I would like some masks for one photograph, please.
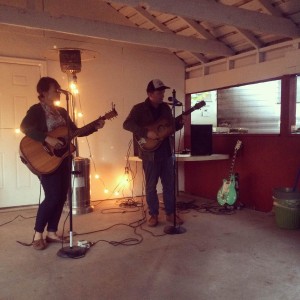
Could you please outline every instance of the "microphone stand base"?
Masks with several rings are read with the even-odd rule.
[[[84,257],[87,251],[87,248],[76,246],[70,247],[64,247],[60,249],[57,253],[57,256],[64,258],[80,258]]]
[[[167,234],[181,234],[186,232],[186,229],[184,227],[178,226],[165,226],[164,231]]]

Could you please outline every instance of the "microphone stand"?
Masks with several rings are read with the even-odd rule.
[[[63,247],[61,249],[57,252],[57,256],[64,258],[79,258],[84,257],[87,250],[86,248],[77,246],[73,246],[73,228],[72,207],[72,191],[71,186],[72,166],[72,162],[71,141],[71,137],[69,111],[69,94],[72,94],[68,92],[64,93],[66,97],[67,108],[68,116],[67,121],[67,125],[66,123],[68,133],[67,136],[68,158],[69,178],[68,176],[69,184],[68,182],[69,190],[69,216],[70,222],[69,243],[69,247]],[[62,246],[63,246],[63,242],[62,241]]]
[[[186,229],[182,227],[176,223],[176,180],[175,180],[177,172],[176,171],[176,165],[175,144],[175,130],[176,126],[175,111],[176,101],[177,103],[176,97],[176,93],[175,89],[173,89],[172,94],[172,106],[173,126],[174,128],[172,136],[172,150],[173,172],[173,192],[174,210],[174,214],[173,212],[174,217],[173,222],[173,226],[169,225],[165,226],[164,231],[167,234],[181,234],[186,232]]]

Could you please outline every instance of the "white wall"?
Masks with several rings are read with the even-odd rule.
[[[258,51],[253,51],[249,53],[242,54],[218,61],[202,65],[200,68],[191,68],[186,72],[187,76],[186,83],[186,93],[197,93],[197,92],[213,90],[221,88],[266,80],[289,74],[300,74],[300,39],[263,48]]]
[[[50,52],[51,58],[55,58],[53,46],[61,47],[90,49],[97,53],[96,58],[82,61],[82,71],[77,74],[80,93],[80,101],[85,122],[88,123],[111,109],[111,103],[115,102],[118,117],[111,121],[107,121],[103,129],[89,137],[88,140],[91,151],[85,138],[79,138],[79,154],[83,157],[90,157],[90,151],[94,160],[97,171],[102,179],[97,181],[93,177],[95,170],[91,162],[91,200],[105,199],[109,196],[113,198],[117,196],[104,194],[102,181],[111,192],[115,188],[124,172],[125,158],[128,148],[128,144],[131,138],[131,134],[122,129],[122,125],[132,106],[146,98],[146,85],[152,78],[160,78],[168,85],[176,90],[178,99],[184,99],[184,67],[182,62],[169,52],[149,48],[129,46],[112,42],[84,42],[43,36],[40,32],[27,32],[23,30],[10,32],[5,30],[0,30],[0,39],[8,42],[1,44],[0,56],[19,57],[33,59],[40,59],[45,58],[47,65],[47,75],[56,78],[63,88],[67,88],[68,81],[66,74],[61,72],[58,57],[54,60],[46,59]],[[139,162],[137,166],[138,174],[135,181],[134,194],[139,196],[142,192],[142,174]],[[122,196],[131,196],[131,190],[127,188]],[[131,163],[132,169],[136,169],[135,163]],[[166,97],[171,96],[171,91],[166,93]],[[77,98],[77,106],[79,106],[79,98]],[[62,104],[65,98],[62,96]]]
[[[153,78],[161,78],[165,83],[178,90],[178,94],[183,99],[184,82],[183,75],[183,69],[180,62],[174,57],[170,55],[142,51],[135,49],[102,47],[101,54],[98,59],[83,64],[82,72],[78,74],[78,83],[81,93],[80,99],[85,121],[90,122],[111,109],[112,102],[116,105],[116,109],[118,113],[118,117],[111,121],[106,121],[105,127],[101,130],[88,138],[91,151],[97,170],[108,189],[112,191],[120,181],[120,178],[124,172],[126,163],[125,159],[128,149],[128,145],[132,137],[132,134],[122,129],[122,125],[130,110],[134,104],[145,100],[146,96],[145,88],[148,82]],[[103,193],[103,187],[102,182],[93,178],[94,171],[93,166],[91,172],[92,199],[102,199],[108,196]],[[135,184],[135,195],[140,195],[142,191],[142,174],[139,162],[137,165],[138,174]],[[80,138],[79,146],[80,152],[80,156],[86,157],[90,156],[89,148],[85,138]],[[126,189],[125,196],[130,196],[130,190]],[[135,163],[131,163],[133,171],[136,169]],[[49,65],[49,74],[51,74],[51,69]],[[171,91],[165,95],[171,95]]]

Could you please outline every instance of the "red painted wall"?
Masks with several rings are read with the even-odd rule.
[[[293,187],[300,165],[300,135],[289,133],[290,126],[295,123],[295,106],[296,84],[295,76],[285,76],[282,80],[282,84],[281,135],[213,134],[213,153],[230,154],[231,159],[220,161],[194,162],[185,162],[184,168],[185,172],[185,192],[194,195],[216,200],[217,193],[222,184],[223,178],[228,178],[231,161],[235,146],[238,139],[242,140],[242,146],[237,155],[234,172],[239,173],[239,178],[240,194],[239,201],[248,207],[260,211],[267,212],[271,210],[273,205],[272,193],[272,189],[276,187]],[[188,124],[185,131],[185,143],[186,147],[190,147],[190,132]],[[300,190],[300,184],[298,186]]]
[[[272,193],[272,189],[276,187],[293,187],[297,173],[300,166],[300,135],[281,137],[283,136],[259,135],[215,135],[213,138],[213,149],[214,153],[228,153],[232,156],[236,142],[239,138],[242,142],[242,146],[237,155],[234,171],[239,173],[239,182],[240,194],[239,201],[249,207],[260,211],[267,212],[271,210],[273,204]],[[194,162],[185,162],[185,192],[195,195],[211,199],[216,199],[217,191],[221,187],[223,178],[228,178],[231,163],[231,159],[222,161]]]

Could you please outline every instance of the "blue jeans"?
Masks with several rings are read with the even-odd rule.
[[[47,225],[47,231],[52,232],[56,232],[58,228],[59,221],[62,213],[63,207],[67,197],[67,193],[69,188],[69,184],[70,170],[68,166],[69,161],[67,156],[62,162],[58,169],[52,173],[46,175],[42,175],[40,179],[45,193],[45,198],[39,206],[36,219],[35,227],[35,231],[42,233]]]
[[[160,161],[153,161],[143,160],[143,168],[145,176],[146,184],[146,199],[150,215],[159,215],[159,203],[156,186],[160,177],[162,185],[163,191],[163,198],[165,209],[167,215],[174,213],[175,192],[174,188],[175,184],[173,159],[172,155],[164,160]]]

